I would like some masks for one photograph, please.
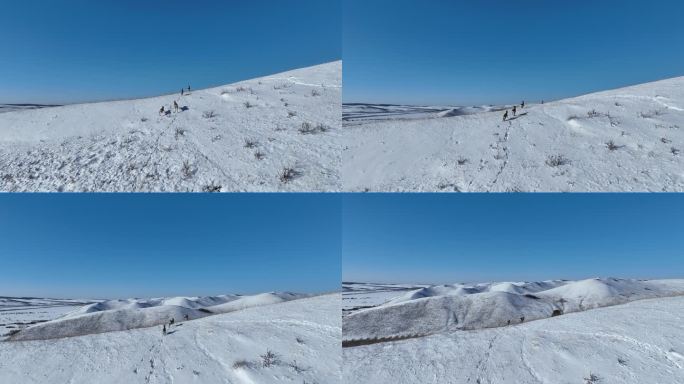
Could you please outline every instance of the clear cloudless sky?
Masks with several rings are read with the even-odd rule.
[[[684,75],[684,0],[579,0],[565,1],[531,0],[516,1],[504,0],[343,0],[344,102],[468,105],[519,103],[522,98],[529,101],[550,100]]]
[[[343,201],[342,275],[344,281],[424,283],[442,283],[590,278],[596,277],[651,278],[684,278],[684,194],[469,194],[459,195],[425,194],[345,195]]]
[[[24,296],[85,298],[114,298],[241,293],[257,293],[271,291],[322,292],[338,290],[340,285],[341,219],[340,196],[328,194],[102,194],[16,194],[0,196],[0,296]]]
[[[100,0],[22,0],[3,2],[0,14],[0,103],[63,103],[149,96],[178,91],[188,85],[198,88],[220,85],[341,59],[341,0],[200,0]]]

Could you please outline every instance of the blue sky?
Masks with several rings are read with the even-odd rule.
[[[0,103],[60,103],[146,96],[178,91],[189,84],[195,88],[225,84],[287,70],[341,59],[341,0],[261,0],[239,1],[210,0],[194,1],[166,0],[109,0],[103,1],[81,0],[23,0],[3,2],[0,23]]]
[[[0,295],[27,296],[113,298],[176,295],[206,295],[230,293],[255,293],[269,291],[321,292],[340,289],[340,235],[341,227],[340,196],[328,194],[79,194],[7,194],[0,197]]]
[[[550,100],[666,78],[684,75],[684,21],[684,3],[680,0],[655,0],[646,2],[634,0],[584,0],[562,1],[534,0],[517,1],[501,0],[456,1],[448,0],[343,0],[344,102],[384,102],[391,103],[468,105],[516,103],[523,99],[530,101]]]
[[[684,194],[535,194],[348,194],[343,199],[342,275],[345,281],[427,283],[444,283],[516,280],[575,279],[595,277],[684,278]]]

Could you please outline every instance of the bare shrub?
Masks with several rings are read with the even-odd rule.
[[[206,185],[202,188],[203,192],[213,193],[216,192],[221,192],[222,188],[222,186],[218,184],[217,184],[212,180],[210,184]]]
[[[620,146],[616,144],[615,144],[613,140],[609,140],[609,141],[605,143],[606,147],[611,151],[614,151],[623,147],[625,146]]]
[[[596,375],[592,373],[590,373],[589,376],[584,378],[585,384],[591,384],[598,383],[600,380],[599,376]]]
[[[594,110],[587,112],[588,119],[589,118],[599,117],[603,115],[595,110]]]
[[[249,109],[250,108],[254,107],[255,105],[250,103],[249,101],[246,101],[244,104],[245,107]]]
[[[196,171],[193,166],[192,166],[188,160],[185,160],[181,168],[181,173],[184,179],[189,179],[193,177],[196,172]]]
[[[449,189],[453,191],[454,192],[461,192],[461,191],[457,184],[451,183],[440,182],[437,186],[438,189],[440,190],[444,190]]]
[[[260,355],[263,367],[268,367],[279,364],[279,356],[270,350],[266,350],[268,351],[264,354]]]
[[[666,144],[671,143],[671,140],[668,139],[664,137],[663,137],[659,140],[663,143]]]
[[[203,112],[203,118],[208,119],[209,119],[213,118],[217,116],[214,110],[211,110]]]
[[[283,183],[288,183],[296,178],[301,175],[301,172],[296,169],[292,167],[285,167],[281,172],[279,176],[280,181]]]
[[[257,141],[253,139],[245,139],[244,147],[247,148],[256,148],[258,145],[258,141]]]
[[[311,96],[316,97],[316,96],[320,96],[321,95],[319,91],[315,89],[314,88],[311,92]]]
[[[323,124],[319,123],[314,126],[314,125],[308,122],[303,122],[298,131],[302,134],[314,134],[327,132],[329,129],[329,127]]]
[[[556,167],[566,165],[571,163],[571,161],[561,154],[557,154],[559,155],[549,155],[545,163],[549,166],[552,167]]]
[[[187,132],[184,128],[178,127],[176,127],[174,135],[175,139],[178,140],[180,136],[185,136],[186,131]]]
[[[313,126],[311,123],[307,122],[303,122],[299,130],[300,133],[305,134],[313,133]]]
[[[261,153],[263,152],[257,151],[254,155],[257,160],[263,160],[265,158],[265,154]]]

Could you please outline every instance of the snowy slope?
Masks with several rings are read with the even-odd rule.
[[[669,191],[684,191],[684,127],[684,76],[550,103],[526,106],[515,118],[502,122],[502,111],[478,113],[460,116],[403,121],[391,121],[358,123],[360,110],[358,106],[354,108],[356,123],[345,126],[345,149],[342,155],[342,182],[344,191]]]
[[[177,94],[137,100],[127,100],[0,113],[0,191],[335,191],[340,189],[340,169],[341,62],[334,62],[210,89],[194,91],[182,97]],[[181,111],[159,116],[160,107],[171,108],[175,99]],[[291,172],[283,178],[283,172],[289,168]]]
[[[350,383],[401,384],[405,383],[474,384],[535,384],[544,383],[567,384],[608,383],[641,384],[646,383],[675,384],[684,383],[684,296],[636,301],[620,305],[560,316],[513,326],[469,331],[445,333],[430,336],[343,349],[343,380]]]
[[[54,320],[30,326],[9,337],[12,341],[27,340],[42,340],[128,330],[139,328],[151,327],[167,323],[172,319],[175,321],[192,320],[216,314],[225,313],[258,306],[280,303],[286,301],[302,298],[308,296],[301,294],[272,292],[248,296],[228,295],[205,297],[181,297],[157,299],[133,299],[104,301],[87,305]]]
[[[10,384],[51,383],[258,383],[339,383],[341,371],[340,336],[340,302],[338,293],[245,309],[240,311],[208,317],[175,325],[167,336],[162,336],[161,327],[147,328],[51,340],[11,342],[0,342],[0,382]],[[275,354],[274,365],[264,366],[262,356],[269,350]]]
[[[344,341],[385,339],[456,331],[508,326],[570,313],[650,298],[684,295],[684,280],[635,280],[607,278],[576,281],[559,280],[539,282],[497,283],[486,283],[469,286],[461,284],[423,288],[405,294],[376,307],[359,310],[343,317]]]

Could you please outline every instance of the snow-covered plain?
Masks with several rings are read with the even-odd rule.
[[[15,111],[26,110],[46,108],[60,106],[58,105],[53,105],[31,104],[0,104],[0,113],[3,113]]]
[[[5,191],[338,191],[341,187],[339,172],[342,146],[340,131],[342,63],[334,62],[210,89],[193,91],[182,96],[176,94],[137,100],[127,100],[15,111],[0,114],[0,190]],[[162,106],[171,113],[160,115],[159,111]],[[175,100],[180,105],[177,113],[172,106]]]
[[[343,106],[343,121],[345,127],[362,124],[369,122],[410,120],[436,118],[467,115],[484,112],[503,110],[507,106],[493,106],[493,105],[469,107],[463,106],[421,106],[382,104],[346,103]]]
[[[24,297],[0,297],[0,341],[7,334],[27,327],[36,324],[56,319],[85,305],[92,304],[91,300],[56,299]]]
[[[222,309],[226,312],[188,321],[178,317],[166,336],[162,335],[161,326],[156,326],[54,339],[0,342],[0,382],[9,384],[22,383],[180,383],[339,383],[341,372],[340,338],[341,334],[339,294],[300,298],[284,295],[265,294],[247,297],[248,304]],[[95,314],[128,313],[126,317],[118,316],[100,317],[101,321],[118,319],[131,320],[131,313],[151,310],[156,313],[167,307],[182,307],[190,311],[200,308],[216,308],[228,303],[238,303],[240,299],[230,295],[210,298],[181,298],[113,301],[91,304],[60,319],[32,327],[44,327],[52,323],[52,332],[64,327],[69,328],[68,321]],[[176,314],[168,310],[164,315]]]
[[[608,91],[542,104],[527,105],[505,123],[499,107],[475,107],[471,109],[435,107],[421,107],[416,111],[406,107],[352,104],[345,106],[345,149],[342,154],[342,184],[345,191],[621,191],[684,191],[684,114],[684,76],[671,79]]]
[[[490,283],[471,285],[434,286],[405,293],[374,308],[355,311],[343,318],[343,337],[345,341],[343,374],[345,382],[400,383],[586,383],[612,382],[629,383],[681,383],[684,377],[684,280],[649,280],[590,279],[579,281],[552,281],[517,283]]]
[[[342,282],[342,309],[345,314],[351,313],[362,309],[369,308],[382,304],[407,292],[430,286],[431,285],[407,284],[393,284],[371,283],[347,282]]]

